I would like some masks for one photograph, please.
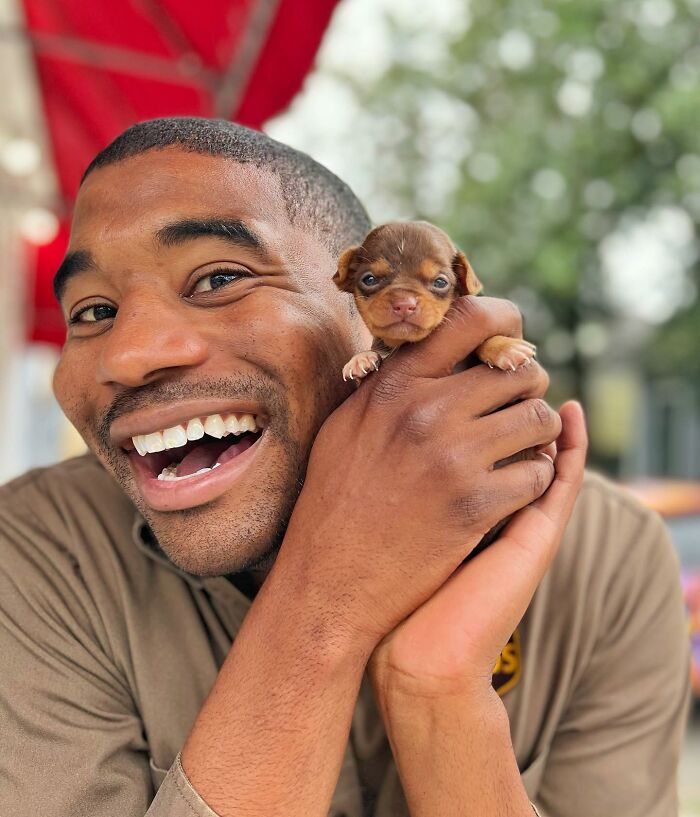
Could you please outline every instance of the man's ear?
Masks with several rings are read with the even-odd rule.
[[[337,271],[333,277],[333,281],[341,291],[352,292],[353,288],[353,282],[351,274],[350,276],[351,267],[356,252],[360,247],[354,246],[345,250],[340,257],[338,261]]]
[[[462,251],[457,251],[452,260],[452,268],[457,278],[459,295],[475,295],[482,291],[483,287],[473,270],[465,255]]]

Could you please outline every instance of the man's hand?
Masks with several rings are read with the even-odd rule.
[[[555,469],[546,456],[493,469],[495,463],[520,451],[549,444],[559,435],[560,417],[541,400],[549,380],[537,363],[509,374],[480,365],[454,375],[452,368],[493,335],[522,336],[521,316],[508,301],[468,297],[454,303],[442,325],[424,342],[398,351],[328,418],[314,444],[305,481],[275,564],[256,598],[182,752],[183,767],[197,790],[222,817],[260,814],[311,817],[326,816],[347,741],[354,706],[367,661],[379,641],[437,591],[492,525],[541,496],[550,484]]]
[[[472,561],[459,568],[435,595],[386,637],[372,654],[370,673],[413,817],[463,814],[466,803],[470,811],[487,817],[507,805],[509,814],[533,814],[517,775],[505,713],[491,685],[491,673],[502,647],[522,618],[536,589],[556,553],[582,481],[587,442],[583,414],[578,403],[567,403],[560,409],[563,425],[554,461],[556,477],[544,496],[519,512],[510,522],[500,537]],[[492,791],[501,792],[494,805]]]
[[[511,303],[502,300],[466,297],[455,302],[444,323],[428,339],[417,345],[407,345],[389,359],[325,423],[314,444],[305,483],[273,573],[296,576],[308,600],[319,612],[319,620],[337,635],[342,630],[371,650],[379,640],[435,592],[494,524],[541,496],[553,478],[552,460],[542,455],[494,470],[494,463],[524,450],[549,444],[560,432],[560,417],[541,399],[549,381],[537,363],[508,373],[479,365],[454,375],[453,367],[492,335],[522,336],[521,315]]]
[[[435,595],[383,640],[373,654],[371,667],[374,679],[381,690],[396,684],[412,688],[417,694],[472,693],[477,685],[491,689],[491,675],[501,650],[523,616],[540,581],[556,553],[582,481],[587,443],[583,413],[578,403],[569,402],[560,409],[563,425],[554,462],[556,477],[542,497],[517,513],[498,538],[483,553],[457,570]]]

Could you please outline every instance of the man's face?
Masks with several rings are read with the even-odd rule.
[[[70,328],[53,383],[58,402],[91,448],[144,515],[169,558],[184,569],[204,576],[236,572],[271,556],[296,500],[313,439],[325,418],[348,393],[340,374],[345,361],[368,342],[360,322],[350,314],[346,295],[338,292],[332,281],[336,260],[309,230],[290,224],[276,178],[270,173],[226,159],[195,154],[172,148],[145,153],[95,171],[84,183],[77,200],[68,255],[62,271],[69,272],[61,301]],[[256,417],[256,430],[243,432],[244,414]],[[133,437],[141,449],[174,446],[142,456],[134,447]]]

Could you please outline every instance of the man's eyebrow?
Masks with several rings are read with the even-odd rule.
[[[60,302],[64,294],[69,279],[80,273],[96,269],[96,264],[92,256],[88,251],[78,250],[67,254],[55,274],[53,282],[53,288],[56,299]]]
[[[265,250],[264,242],[242,221],[235,219],[205,218],[207,219],[185,219],[167,225],[157,231],[154,237],[157,243],[166,247],[175,246],[201,237],[211,237],[223,239],[237,246],[261,252]]]
[[[183,219],[164,226],[156,232],[155,239],[158,244],[168,247],[175,246],[202,237],[211,237],[223,239],[237,246],[265,253],[265,244],[244,222],[235,219],[207,218],[205,219]],[[97,264],[89,251],[79,250],[67,254],[54,276],[53,287],[56,299],[60,301],[70,278],[80,273],[96,269]]]

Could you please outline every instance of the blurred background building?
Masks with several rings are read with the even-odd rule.
[[[47,285],[65,242],[64,227],[80,173],[92,155],[131,122],[153,115],[185,113],[234,117],[313,154],[353,186],[377,222],[398,218],[425,218],[441,224],[467,252],[490,293],[514,298],[525,314],[527,332],[553,376],[552,400],[578,396],[589,411],[592,464],[626,480],[646,475],[700,478],[700,325],[698,242],[700,211],[700,147],[697,118],[700,95],[700,0],[572,0],[554,5],[533,0],[502,2],[497,13],[487,0],[345,0],[337,5],[313,69],[287,111],[282,113],[307,73],[335,2],[215,2],[193,19],[187,2],[111,4],[108,21],[96,3],[0,0],[0,67],[5,78],[0,105],[0,284],[0,421],[13,431],[0,459],[0,480],[75,451],[80,445],[53,403],[49,381],[63,330]],[[275,26],[291,48],[264,64]]]
[[[116,0],[108,5],[67,0],[0,0],[0,422],[3,434],[0,481],[82,450],[82,442],[61,414],[51,394],[51,378],[62,338],[62,320],[51,297],[50,280],[62,256],[71,204],[81,172],[94,154],[134,120],[169,114],[219,115],[261,128],[323,162],[354,187],[375,222],[422,217],[443,226],[467,253],[489,293],[515,299],[525,315],[527,337],[538,345],[540,359],[552,374],[552,402],[578,396],[587,408],[593,466],[629,483],[648,477],[700,480],[700,271],[698,233],[700,218],[700,0],[502,0],[256,0],[210,0],[195,6],[186,0]],[[700,566],[700,502],[682,512],[683,545]],[[695,619],[700,634],[700,590],[696,589]],[[700,814],[699,783],[692,797]]]

